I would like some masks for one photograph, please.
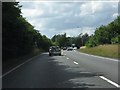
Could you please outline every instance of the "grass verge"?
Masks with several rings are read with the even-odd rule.
[[[106,57],[118,59],[120,59],[120,47],[119,49],[120,45],[100,45],[95,47],[89,48],[83,48],[79,49],[79,51],[84,53],[96,55]]]

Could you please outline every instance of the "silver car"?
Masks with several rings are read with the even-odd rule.
[[[73,47],[69,47],[68,46],[67,51],[72,51],[73,49]]]
[[[61,57],[61,50],[59,46],[51,46],[49,49],[49,56],[56,55],[60,55]]]

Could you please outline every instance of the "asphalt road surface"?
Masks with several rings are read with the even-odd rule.
[[[16,67],[10,71],[4,74],[2,78],[2,88],[115,88],[119,87],[118,82],[118,62],[117,60],[101,58],[89,55],[84,54],[77,51],[63,51],[63,55],[61,56],[49,56],[49,54],[47,53],[43,53],[37,56],[32,58],[20,65]]]

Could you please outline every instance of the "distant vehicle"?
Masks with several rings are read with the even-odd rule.
[[[74,47],[73,50],[76,50],[77,48],[78,47]]]
[[[69,47],[68,46],[67,51],[72,51],[73,49],[73,47]]]
[[[61,50],[59,46],[51,46],[49,49],[49,56],[56,55],[60,55],[61,57]]]
[[[66,50],[67,48],[68,47],[63,47],[63,50]]]

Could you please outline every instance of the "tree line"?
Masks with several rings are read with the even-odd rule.
[[[120,39],[119,41],[120,37],[120,30],[119,32],[120,26],[120,17],[119,15],[116,19],[107,25],[103,25],[98,28],[97,27],[94,33],[95,34],[90,35],[90,37],[87,33],[83,34],[81,32],[78,36],[74,37],[66,37],[66,33],[62,34],[54,35],[51,40],[52,40],[52,43],[53,41],[55,45],[58,45],[62,47],[67,46],[72,46],[72,44],[76,44],[74,45],[78,47],[78,48],[82,46],[93,47],[98,46],[96,45],[111,44],[120,44]]]
[[[74,46],[72,47],[76,46],[77,48],[81,48],[80,47],[85,45],[85,44],[88,40],[89,39],[89,35],[87,33],[83,34],[81,32],[78,36],[72,37],[68,37],[67,38],[66,33],[62,34],[54,35],[51,40],[53,40],[51,41],[55,43],[54,44],[59,46],[62,47]]]
[[[86,43],[85,45],[88,47],[93,47],[98,45],[109,44],[120,44],[120,17],[119,15],[116,19],[107,25],[103,25],[98,28],[97,27],[94,33],[94,34],[91,35],[89,39]]]
[[[2,56],[3,60],[5,60],[18,57],[29,54],[30,53],[31,53],[34,48],[40,48],[38,49],[42,48],[44,50],[48,50],[49,46],[53,45],[52,44],[51,40],[44,35],[40,35],[42,34],[37,30],[35,30],[33,26],[21,15],[21,9],[22,5],[21,7],[18,2],[3,2],[2,5]]]

